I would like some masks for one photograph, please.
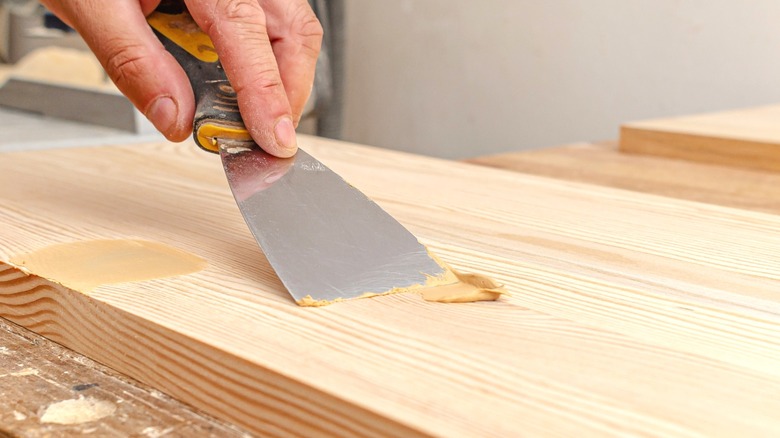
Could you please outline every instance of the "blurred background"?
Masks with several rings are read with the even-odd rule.
[[[544,2],[525,0],[400,0],[387,2],[352,0],[310,0],[326,28],[326,47],[320,63],[315,93],[302,131],[359,143],[448,158],[458,158],[558,145],[571,142],[616,139],[620,123],[633,120],[720,110],[780,102],[780,2],[765,0],[738,2],[722,0],[592,0],[588,1],[558,0]],[[2,57],[10,66],[41,44],[80,48],[77,35],[42,26],[46,13],[33,2],[3,0],[0,22]]]

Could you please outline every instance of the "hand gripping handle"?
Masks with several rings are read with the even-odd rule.
[[[236,93],[227,78],[218,57],[212,41],[199,27],[190,14],[182,0],[162,0],[154,12],[147,17],[147,21],[164,46],[175,58],[186,72],[195,95],[196,109],[193,125],[193,137],[199,147],[211,152],[218,153],[220,140],[227,142],[251,142],[252,139],[244,124],[239,111]]]

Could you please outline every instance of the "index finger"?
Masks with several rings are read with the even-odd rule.
[[[295,123],[300,120],[304,107],[310,95],[323,36],[323,28],[307,0],[258,0],[269,18],[268,31],[286,93],[291,106]]]
[[[266,15],[256,0],[184,0],[191,14],[198,24],[212,39],[228,78],[237,93],[239,107],[247,129],[258,144],[269,153],[281,157],[292,156],[298,148],[291,109],[267,31]]]

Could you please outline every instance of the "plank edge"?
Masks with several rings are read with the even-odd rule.
[[[92,298],[87,295],[20,269],[0,259],[0,317],[77,352],[118,373],[152,387],[217,419],[231,423],[263,436],[277,436],[306,431],[310,436],[382,434],[388,436],[429,436],[425,432],[359,405],[320,390],[303,382],[232,355],[212,346]],[[165,370],[165,362],[173,353],[164,351],[166,347],[173,347],[182,365]],[[124,349],[127,345],[123,338],[130,337],[135,343],[142,337],[150,344],[131,352]],[[206,375],[210,381],[196,389],[194,385]],[[303,406],[305,411],[289,412]],[[320,419],[335,419],[331,424]],[[53,304],[57,310],[45,309]],[[237,382],[236,375],[245,379]]]
[[[627,124],[620,127],[619,151],[623,153],[657,156],[705,163],[749,168],[766,171],[780,171],[780,149],[777,145],[766,142],[733,138],[723,138],[710,136],[669,131],[660,131],[634,126]]]

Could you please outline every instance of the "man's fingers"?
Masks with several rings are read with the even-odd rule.
[[[279,68],[281,78],[284,85],[296,125],[300,120],[304,106],[309,97],[314,78],[316,65],[321,46],[323,34],[323,28],[306,0],[259,0],[262,7],[268,17],[268,31]]]
[[[306,0],[185,0],[193,17],[213,41],[229,79],[238,94],[238,102],[247,128],[258,143],[270,153],[282,157],[292,156],[297,149],[295,129],[310,93],[323,30]],[[158,4],[160,0],[113,0],[109,8],[103,0],[82,0],[76,1],[42,0],[53,11],[70,23],[84,38],[120,90],[171,140],[182,140],[190,133],[195,105],[187,76],[176,61],[161,45],[144,19]]]
[[[84,0],[80,1],[61,2],[58,8],[59,12],[69,18],[73,26],[83,37],[116,85],[150,120],[167,138],[177,141],[183,140],[190,134],[194,111],[194,98],[186,75],[173,57],[165,50],[148,25],[137,0],[113,0],[109,6],[104,0]],[[156,6],[156,2],[144,0],[145,9]]]
[[[159,4],[161,0],[139,0],[142,12],[144,16],[148,16]]]
[[[252,136],[267,152],[280,157],[291,157],[297,149],[297,144],[292,113],[267,31],[266,15],[256,0],[186,0],[190,13],[202,29],[211,37],[227,75],[238,96],[238,101],[244,121]]]

